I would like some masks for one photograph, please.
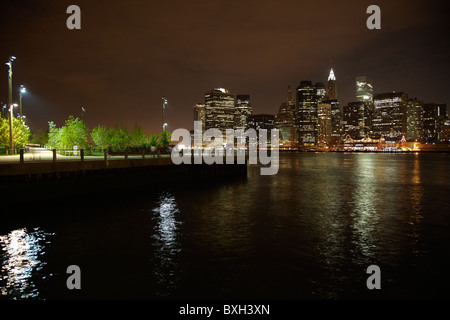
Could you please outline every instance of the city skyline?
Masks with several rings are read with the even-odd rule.
[[[439,3],[399,3],[379,2],[382,14],[382,30],[368,30],[365,25],[367,3],[344,2],[327,6],[315,4],[300,5],[295,2],[260,2],[259,7],[252,2],[236,4],[219,2],[205,6],[200,2],[185,4],[175,1],[168,4],[149,4],[142,2],[107,4],[76,1],[81,8],[82,30],[68,30],[65,24],[67,3],[43,4],[38,1],[24,1],[3,5],[2,16],[5,26],[1,32],[4,43],[1,50],[5,63],[10,55],[15,55],[13,83],[16,101],[20,84],[28,89],[23,98],[23,110],[31,127],[46,128],[47,120],[61,124],[69,115],[80,116],[83,108],[87,126],[123,124],[130,130],[136,121],[148,132],[160,132],[161,96],[168,100],[166,114],[169,131],[181,127],[192,128],[192,105],[202,100],[204,91],[217,87],[226,88],[237,95],[248,94],[252,99],[253,113],[277,113],[289,84],[294,88],[304,79],[325,83],[331,67],[335,72],[341,106],[355,100],[354,78],[364,75],[371,78],[375,87],[374,93],[402,91],[427,103],[449,103],[448,82],[445,71],[448,67],[446,28],[438,17],[442,14]],[[0,80],[0,101],[8,101],[6,65]],[[158,16],[158,12],[170,16],[170,22]],[[313,21],[320,21],[322,26],[313,25]]]
[[[450,298],[449,257],[450,165],[450,43],[447,4],[442,0],[345,0],[341,1],[257,0],[156,0],[13,0],[0,4],[0,192],[3,196],[0,241],[0,300],[56,301],[142,301],[147,312],[172,319],[177,316],[267,315],[277,319],[290,319],[304,304],[317,310],[311,301],[344,301],[430,300]],[[29,309],[36,317],[36,302]],[[103,312],[109,308],[100,303]]]

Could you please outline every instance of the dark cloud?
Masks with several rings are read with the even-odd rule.
[[[365,26],[369,1],[201,1],[85,1],[21,0],[2,4],[1,57],[6,61],[11,53],[17,56],[14,73],[15,87],[25,83],[31,94],[24,99],[24,109],[32,125],[45,126],[48,120],[63,121],[69,114],[78,115],[83,105],[87,110],[86,119],[89,125],[122,123],[130,127],[137,121],[148,131],[159,132],[161,116],[160,102],[163,95],[169,99],[167,118],[171,129],[192,126],[192,105],[204,99],[204,93],[214,87],[225,87],[236,94],[251,93],[255,112],[275,113],[285,96],[285,90],[289,84],[294,88],[300,80],[325,81],[330,67],[334,67],[338,81],[338,91],[343,104],[354,99],[354,77],[364,74],[374,79],[376,91],[401,90],[428,101],[449,101],[447,74],[449,70],[448,53],[448,27],[445,22],[444,2],[428,1],[376,1],[382,11],[382,30],[369,31]],[[71,31],[66,28],[66,7],[72,4],[80,5],[82,12],[82,30]],[[0,100],[7,100],[6,66],[0,81]]]

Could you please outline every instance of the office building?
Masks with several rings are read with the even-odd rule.
[[[233,129],[235,126],[235,97],[228,90],[221,88],[216,88],[205,94],[205,130],[211,129],[213,128],[221,130],[224,135],[227,129]]]
[[[423,102],[416,98],[407,100],[406,115],[407,126],[406,137],[407,141],[423,141]]]
[[[393,91],[374,95],[373,99],[374,105],[372,119],[372,124],[373,134],[376,139],[382,136],[386,139],[396,140],[400,140],[404,137],[406,137],[407,126],[406,117],[406,109],[408,97],[406,93]]]
[[[310,81],[301,81],[297,89],[297,102],[296,111],[297,133],[298,142],[302,146],[306,147],[315,146],[317,143],[317,130],[318,116],[317,111],[318,103],[324,99],[326,95],[326,89],[322,83],[319,83],[315,85]]]
[[[258,131],[260,129],[265,129],[269,130],[274,129],[275,125],[275,115],[269,114],[254,114],[249,117],[248,124],[248,128],[250,128],[254,129]]]
[[[423,105],[423,138],[424,142],[428,142],[433,143],[443,140],[443,131],[445,123],[448,119],[446,104],[440,103],[427,103]]]
[[[245,131],[246,130],[248,126],[247,125],[249,116],[253,113],[252,109],[250,95],[237,95],[236,97],[235,108],[235,122],[234,129],[241,129]]]
[[[324,104],[328,104],[330,105],[331,117],[331,132],[330,145],[334,146],[338,146],[341,142],[343,137],[343,119],[341,110],[339,102],[337,99],[332,99],[330,100],[325,100],[321,102]]]
[[[322,147],[327,147],[331,145],[332,141],[331,137],[332,129],[332,119],[331,104],[327,103],[318,103],[318,113],[317,136],[317,146]]]
[[[373,101],[373,85],[371,79],[365,76],[361,76],[356,78],[356,100],[358,101],[369,102]]]
[[[280,107],[278,113],[275,118],[275,122],[274,127],[279,129],[279,133],[280,143],[284,146],[288,147],[292,147],[297,144],[295,123],[294,110],[289,104],[288,102],[283,102]]]
[[[292,88],[288,85],[287,92],[286,101],[281,104],[278,112],[275,118],[275,122],[274,126],[279,130],[279,135],[281,147],[285,147],[289,148],[297,146],[296,128],[295,111],[295,104],[293,98],[293,92]]]
[[[357,101],[353,102],[350,102],[343,107],[343,124],[344,136],[348,136],[352,139],[361,139],[368,135],[372,135],[371,129],[371,125],[370,121],[371,117],[371,103],[362,101]]]
[[[328,100],[331,100],[338,99],[337,95],[337,91],[336,78],[332,67],[331,69],[328,78],[327,86],[328,92]]]

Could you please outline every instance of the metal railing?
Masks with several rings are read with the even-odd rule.
[[[23,148],[21,149],[17,149],[14,153],[4,157],[0,157],[0,163],[6,163],[4,162],[15,163],[20,162],[20,163],[40,161],[74,161],[97,160],[103,160],[136,159],[157,158],[170,156],[170,150],[152,149],[153,150],[144,149],[135,149],[119,151],[114,151],[105,149],[101,151],[93,149],[81,149],[77,150],[71,149],[51,149],[51,150],[44,148]]]

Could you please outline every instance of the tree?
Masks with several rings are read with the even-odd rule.
[[[158,135],[150,134],[149,135],[148,140],[148,144],[151,146],[158,146],[159,142],[158,141],[159,137]]]
[[[108,144],[113,150],[117,150],[121,151],[123,150],[130,145],[131,139],[130,135],[128,133],[127,129],[123,127],[115,126],[115,127],[108,130],[107,136],[107,140]]]
[[[13,117],[13,142],[15,148],[22,148],[29,142],[30,138],[30,133],[31,135],[30,128],[26,124],[23,118],[19,118]],[[10,146],[10,123],[9,118],[4,118],[0,117],[0,145]]]
[[[108,140],[108,131],[106,127],[101,125],[97,126],[98,127],[93,128],[91,134],[91,138],[95,147],[101,150],[107,149],[109,147]]]
[[[68,120],[66,120],[62,137],[62,142],[64,146],[71,149],[75,146],[81,149],[88,146],[89,129],[81,119],[70,116]]]
[[[0,117],[0,145],[4,146],[8,146],[10,137],[9,132],[10,132],[9,121],[5,118]]]
[[[145,145],[148,141],[146,134],[142,128],[136,123],[132,132],[130,133],[131,143],[132,146],[140,147]]]
[[[163,131],[165,132],[161,133],[159,143],[160,147],[165,148],[172,142],[170,138],[171,138],[171,133],[167,131]]]
[[[23,118],[13,118],[13,138],[14,146],[18,148],[23,148],[30,140],[31,133],[30,129],[26,124]]]
[[[54,149],[58,149],[63,148],[62,141],[62,136],[64,129],[62,128],[57,128],[54,122],[49,120],[48,124],[49,124],[48,142],[47,144],[49,148]]]

